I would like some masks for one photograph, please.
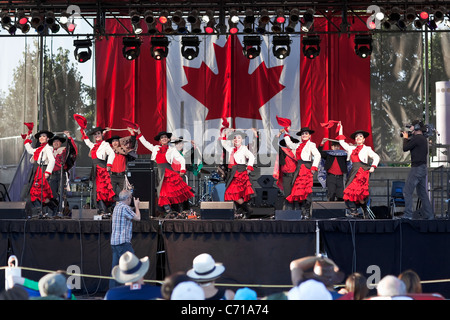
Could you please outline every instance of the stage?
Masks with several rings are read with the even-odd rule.
[[[387,274],[397,275],[408,268],[417,272],[423,281],[450,279],[450,220],[361,220],[341,218],[331,219],[288,221],[269,219],[226,220],[170,219],[152,218],[144,221],[134,222],[132,243],[138,257],[149,256],[151,263],[150,270],[146,276],[147,280],[159,280],[175,271],[186,271],[191,268],[193,258],[200,253],[208,252],[218,261],[225,265],[226,271],[217,282],[235,285],[259,285],[255,289],[259,296],[286,290],[287,287],[272,287],[277,285],[286,286],[291,285],[289,266],[291,260],[315,253],[317,249],[328,254],[347,275],[357,271],[372,279],[376,276],[373,270],[378,266],[381,277]],[[109,242],[111,229],[111,220],[37,219],[0,220],[0,258],[5,264],[9,255],[13,254],[18,257],[20,266],[47,270],[66,270],[70,265],[79,267],[81,274],[108,277],[111,269],[111,251]],[[82,276],[81,288],[74,293],[82,295],[100,295],[108,289],[108,279]],[[423,285],[424,292],[438,292],[450,298],[450,284],[446,282]],[[36,271],[23,270],[22,275],[37,281],[43,274]],[[3,269],[0,274],[2,280],[4,276]]]

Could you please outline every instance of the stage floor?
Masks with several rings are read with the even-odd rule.
[[[289,261],[308,255],[314,255],[318,249],[332,258],[346,275],[357,271],[373,279],[379,276],[372,271],[376,265],[380,277],[389,274],[397,275],[407,269],[414,269],[424,281],[450,279],[450,220],[393,220],[389,219],[363,220],[342,218],[338,219],[286,220],[263,219],[229,220],[174,219],[152,218],[148,220],[133,223],[133,247],[138,257],[149,256],[151,264],[146,280],[162,280],[166,276],[177,271],[186,271],[192,267],[192,260],[199,254],[206,252],[211,254],[216,261],[224,264],[226,271],[216,282],[231,285],[234,290],[245,285],[251,285],[261,296],[285,290],[290,283]],[[48,270],[66,270],[70,266],[78,267],[82,274],[106,277],[110,276],[111,266],[110,232],[111,220],[27,219],[0,220],[0,258],[6,262],[9,254],[18,256],[20,266]],[[83,277],[78,294],[98,294],[107,291],[109,280],[88,277]],[[450,284],[446,282],[423,284],[424,292],[438,292],[450,299]],[[24,270],[22,275],[37,280],[42,276],[41,272]],[[0,274],[4,278],[4,270]]]

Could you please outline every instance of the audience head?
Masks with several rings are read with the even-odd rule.
[[[412,270],[407,270],[400,274],[398,278],[404,282],[406,287],[406,292],[409,293],[422,293],[422,288],[420,280],[420,278],[417,273]]]
[[[212,256],[206,253],[203,253],[194,258],[193,263],[193,268],[188,271],[187,274],[191,279],[197,282],[209,282],[213,281],[222,275],[226,268],[220,263],[216,263]]]
[[[53,272],[44,276],[39,280],[38,285],[39,290],[41,297],[54,296],[60,298],[67,298],[68,292],[67,281],[66,277],[62,274],[57,272]]]
[[[171,299],[171,296],[173,291],[176,286],[182,282],[188,281],[192,281],[191,280],[184,272],[177,272],[173,274],[172,274],[164,279],[164,281],[161,287],[161,294],[164,299],[169,300]]]
[[[406,287],[404,282],[398,278],[392,275],[387,275],[381,279],[377,286],[377,292],[378,296],[387,297],[403,295],[407,294],[406,293]]]
[[[144,277],[147,272],[149,268],[150,262],[147,256],[141,259],[140,259],[134,254],[128,251],[120,257],[118,265],[114,267],[112,271],[112,275],[115,280],[120,283],[131,283],[136,282]]]
[[[192,281],[185,281],[176,285],[173,290],[170,299],[173,300],[205,300],[205,294],[203,289],[196,282]]]

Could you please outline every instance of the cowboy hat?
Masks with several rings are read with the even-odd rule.
[[[61,136],[55,135],[55,136],[50,139],[49,138],[48,144],[51,145],[52,145],[55,140],[59,140],[62,144],[63,143],[66,141],[66,138]]]
[[[304,272],[304,278],[309,279],[314,279],[319,281],[323,283],[327,286],[340,283],[344,280],[345,274],[338,269],[337,266],[324,259],[320,259],[316,261],[312,272]]]
[[[287,147],[286,144],[285,140],[283,139],[279,141],[279,146],[283,147]],[[297,143],[301,142],[297,139],[290,136],[290,138],[292,142],[293,143]]]
[[[103,136],[103,132],[105,129],[101,127],[96,127],[94,128],[91,130],[90,130],[88,135],[92,135],[99,131],[102,133]]]
[[[113,136],[106,140],[108,143],[112,143],[114,139],[115,140],[119,140],[120,142],[121,137],[116,135],[114,136]]]
[[[363,138],[367,138],[370,134],[367,132],[363,130],[359,130],[355,131],[354,133],[352,133],[350,137],[354,140],[357,134],[361,134],[365,137]]]
[[[41,134],[46,134],[49,139],[51,139],[54,135],[55,134],[47,130],[41,130],[35,134],[34,136],[36,139],[40,139],[39,138]]]
[[[227,138],[229,140],[230,140],[234,139],[234,137],[239,135],[240,137],[241,135],[242,139],[245,139],[247,136],[247,134],[241,131],[235,131],[231,133]]]
[[[296,135],[301,136],[303,132],[310,132],[308,133],[312,134],[316,131],[310,129],[309,127],[304,127],[302,128],[301,128],[299,132],[296,133]]]
[[[172,133],[166,132],[167,131],[162,131],[158,133],[154,138],[157,142],[158,141],[161,139],[161,136],[166,135],[169,140],[172,136]]]
[[[193,268],[186,273],[190,278],[199,282],[208,282],[216,279],[225,271],[225,267],[220,263],[216,263],[212,257],[212,256],[206,253],[204,253],[197,256],[193,261]]]
[[[147,272],[149,268],[149,260],[147,256],[141,259],[137,258],[137,256],[132,253],[128,251],[121,256],[119,260],[119,264],[114,267],[112,271],[112,275],[115,280],[120,283],[136,282],[138,280],[144,277]]]
[[[170,143],[174,143],[177,144],[175,143],[186,142],[188,141],[183,140],[183,136],[181,136],[175,139],[176,140],[171,140]]]

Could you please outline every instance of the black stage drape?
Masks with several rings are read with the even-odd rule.
[[[262,285],[254,288],[260,296],[288,289],[270,288],[263,285],[291,285],[289,263],[294,259],[314,254],[316,249],[316,226],[319,231],[321,252],[326,252],[338,265],[346,275],[357,271],[368,277],[373,276],[374,266],[380,270],[380,277],[389,274],[397,275],[408,268],[416,271],[423,280],[450,279],[450,220],[423,221],[393,220],[328,220],[292,221],[270,220],[168,220],[153,219],[133,223],[133,246],[138,257],[149,256],[152,265],[145,279],[158,280],[177,271],[188,271],[192,266],[192,260],[200,253],[210,253],[216,261],[224,264],[226,270],[217,283],[244,285]],[[16,255],[21,266],[48,270],[66,270],[71,264],[80,267],[81,274],[109,276],[111,269],[111,251],[109,242],[111,229],[111,221],[43,220],[0,220],[0,254],[5,266],[10,253]],[[107,292],[108,280],[83,277],[81,294]],[[450,298],[450,282],[434,284],[423,284],[424,292],[438,292]],[[23,270],[23,275],[37,281],[43,273]]]

